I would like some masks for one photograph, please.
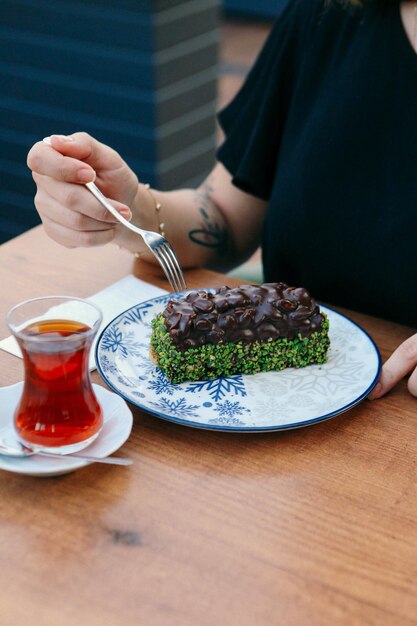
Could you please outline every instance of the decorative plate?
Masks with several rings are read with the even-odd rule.
[[[101,457],[106,457],[115,452],[128,438],[132,428],[133,420],[132,413],[125,401],[118,395],[100,385],[94,384],[93,388],[103,409],[103,428],[95,441],[78,453]],[[92,464],[91,462],[71,457],[71,455],[66,455],[54,458],[35,455],[26,457],[11,457],[0,454],[0,469],[16,473],[42,477],[58,476]],[[23,382],[0,388],[0,404],[2,408],[0,415],[0,437],[7,440],[15,438],[13,420],[15,409],[20,399],[23,387]]]
[[[198,428],[237,432],[259,432],[289,429],[308,425],[328,419],[348,410],[367,396],[378,381],[381,367],[381,359],[376,345],[364,330],[345,316],[327,307],[320,307],[329,317],[331,346],[326,364],[251,375],[238,375],[205,381],[171,384],[165,375],[150,359],[149,352],[152,319],[164,309],[172,294],[167,294],[135,305],[115,318],[102,332],[97,343],[96,352],[97,369],[106,383],[125,399],[143,410],[169,421]]]

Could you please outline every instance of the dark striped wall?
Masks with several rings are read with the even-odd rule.
[[[226,12],[227,12],[245,17],[270,20],[276,18],[282,10],[289,0],[223,0],[223,5]]]
[[[25,164],[27,151],[34,142],[47,135],[85,130],[119,151],[144,182],[165,189],[180,185],[195,184],[203,178],[213,164],[215,145],[216,70],[218,43],[218,0],[47,0],[0,0],[0,243],[39,222],[33,204],[34,185]]]

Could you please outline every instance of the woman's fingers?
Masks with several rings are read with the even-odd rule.
[[[38,210],[43,220],[46,218],[50,220],[77,232],[86,231],[100,231],[113,228],[118,221],[112,215],[112,220],[105,221],[101,221],[91,217],[81,212],[69,209],[58,202],[53,198],[41,191],[36,194],[35,201],[35,205],[43,208]]]
[[[138,180],[136,175],[127,165],[116,151],[83,132],[79,132],[68,136],[54,135],[36,143],[28,152],[27,163],[34,176],[46,176],[59,182],[75,183],[79,185],[89,182],[96,181],[100,189],[105,195],[119,200],[129,205],[134,201],[138,187]]]
[[[114,238],[117,226],[115,225],[111,228],[105,230],[83,231],[76,231],[56,222],[45,216],[42,220],[45,231],[50,237],[58,243],[68,248],[100,246],[111,242]]]
[[[84,162],[73,157],[65,156],[50,146],[43,142],[37,142],[28,153],[27,162],[28,167],[35,173],[53,178],[59,181],[78,183],[92,182],[95,178],[95,171],[91,166]]]
[[[89,190],[82,186],[57,181],[49,177],[37,174],[32,174],[38,189],[35,199],[35,205],[39,213],[46,216],[55,221],[69,227],[73,224],[76,230],[82,230],[84,225],[83,218],[89,218],[98,222],[96,229],[104,229],[104,223],[113,224],[117,222],[116,218],[99,203]],[[131,212],[128,206],[110,199],[113,206],[127,219],[131,219]],[[85,222],[86,230],[91,230],[91,222]]]
[[[32,171],[66,182],[83,183],[95,180],[95,171],[116,170],[122,168],[125,164],[118,153],[109,147],[99,142],[85,132],[79,132],[68,136],[58,135],[53,135],[35,144],[28,153],[27,164]]]
[[[405,341],[396,349],[383,366],[379,382],[369,396],[369,399],[375,399],[384,395],[398,383],[405,376],[416,368],[417,364],[417,334],[412,336]],[[417,376],[414,371],[409,381],[409,387],[411,392],[417,395]]]
[[[77,159],[86,163],[95,170],[111,170],[120,168],[125,163],[118,153],[108,146],[100,142],[86,132],[77,132],[67,136],[61,135],[52,135],[46,139],[54,149],[64,155]]]
[[[412,395],[417,397],[417,368],[415,368],[408,381],[408,389],[409,391]]]

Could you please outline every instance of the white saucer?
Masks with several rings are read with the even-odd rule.
[[[118,395],[99,385],[93,384],[93,388],[102,407],[104,420],[103,427],[97,439],[89,446],[79,452],[99,457],[106,457],[115,452],[128,438],[132,429],[133,419],[131,411],[124,400]],[[62,475],[90,464],[86,461],[65,456],[54,459],[35,455],[23,458],[13,458],[0,454],[0,469],[16,473],[44,477]],[[23,383],[21,382],[14,385],[0,388],[0,436],[6,435],[13,427],[13,420],[14,412],[21,395]]]

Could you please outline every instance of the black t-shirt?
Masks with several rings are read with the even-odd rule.
[[[417,327],[417,58],[404,31],[397,2],[351,11],[339,7],[325,8],[321,0],[290,0],[289,5],[275,25],[267,42],[240,92],[219,117],[227,138],[218,151],[218,158],[233,176],[234,183],[242,189],[269,202],[262,240],[265,281],[283,281],[306,288],[318,299]]]

